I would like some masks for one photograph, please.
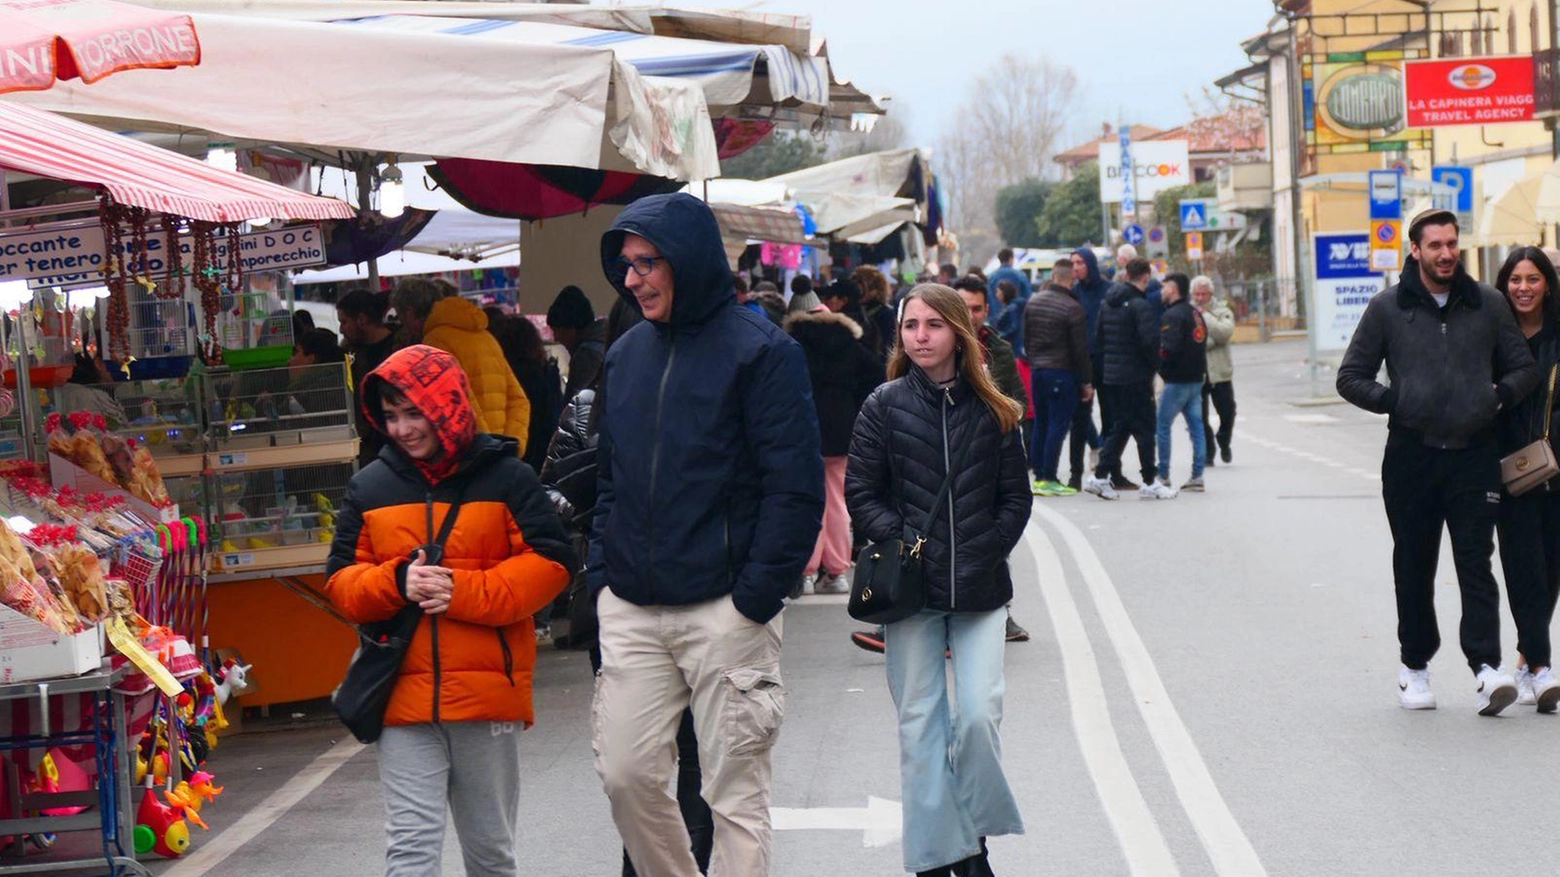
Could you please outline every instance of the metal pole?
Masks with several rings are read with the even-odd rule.
[[[372,190],[372,170],[376,164],[369,153],[360,153],[356,169],[356,176],[358,193],[359,215],[366,216],[370,210],[370,202]],[[380,287],[380,279],[376,259],[369,259],[368,264],[368,283],[371,291],[378,292]]]
[[[23,328],[33,319],[33,303],[29,300],[21,304],[14,325],[19,350],[14,362],[16,377],[16,404],[20,419],[24,458],[30,460],[36,460],[37,447],[35,434],[37,417],[37,400],[33,392],[30,379],[30,334]]]
[[[1295,17],[1289,17],[1289,48],[1286,60],[1289,98],[1291,218],[1295,252],[1293,263],[1296,307],[1304,303],[1306,312],[1309,371],[1312,398],[1320,395],[1320,376],[1316,341],[1315,310],[1305,278],[1307,242],[1303,233],[1303,215],[1301,203],[1300,164],[1300,149],[1304,147],[1301,132],[1303,128],[1302,112],[1303,90],[1300,80],[1298,22]]]

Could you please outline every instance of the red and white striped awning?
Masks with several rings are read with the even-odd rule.
[[[324,220],[355,217],[355,210],[341,201],[313,196],[251,177],[215,168],[201,161],[31,107],[0,101],[0,168],[43,177],[102,187],[119,203],[210,222],[236,222],[257,218]]]
[[[0,93],[50,89],[58,79],[79,79],[90,84],[119,71],[149,68],[168,68],[198,65],[202,52],[191,17],[108,0],[0,0]]]

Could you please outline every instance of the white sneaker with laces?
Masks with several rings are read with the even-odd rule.
[[[1144,484],[1139,489],[1139,499],[1163,500],[1174,499],[1178,496],[1178,491],[1162,480],[1157,480],[1150,484]]]
[[[1115,500],[1119,498],[1119,494],[1112,485],[1109,478],[1100,478],[1091,475],[1084,479],[1084,488],[1085,492],[1093,494],[1105,500]]]
[[[1430,686],[1428,669],[1413,670],[1405,666],[1400,668],[1399,681],[1399,701],[1402,708],[1412,710],[1432,710],[1436,708],[1436,700]]]
[[[1555,676],[1551,668],[1545,667],[1534,673],[1528,673],[1531,701],[1540,713],[1553,713],[1560,705],[1560,679]]]
[[[1519,665],[1513,675],[1517,690],[1516,704],[1531,706],[1536,704],[1533,682],[1533,675],[1526,664]]]
[[[1482,666],[1477,675],[1479,703],[1479,716],[1496,716],[1515,701],[1518,695],[1516,683],[1511,676],[1486,664]]]

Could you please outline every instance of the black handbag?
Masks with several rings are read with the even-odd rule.
[[[847,609],[853,619],[872,624],[889,624],[909,618],[924,609],[927,602],[921,554],[928,533],[936,522],[947,500],[955,473],[961,469],[966,454],[961,452],[958,464],[949,467],[927,519],[912,545],[896,539],[868,544],[859,552]]]
[[[420,606],[414,603],[407,605],[386,621],[365,623],[357,627],[360,644],[353,656],[343,680],[331,696],[332,709],[357,740],[365,744],[375,743],[382,733],[385,714],[404,659],[424,614]],[[423,547],[428,565],[436,565],[442,561],[444,544],[452,530],[462,502],[463,490],[448,510],[437,536],[430,545]],[[432,531],[430,506],[428,530]]]

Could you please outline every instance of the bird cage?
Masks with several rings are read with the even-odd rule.
[[[274,468],[218,467],[214,473],[216,504],[213,517],[219,546],[219,564],[224,571],[302,566],[324,562],[335,531],[335,518],[343,504],[347,484],[356,466],[353,461]]]
[[[139,360],[161,359],[167,357],[187,357],[193,354],[196,327],[194,310],[183,296],[160,298],[153,294],[151,289],[141,284],[131,284],[127,290],[130,318],[127,334],[130,355]]]
[[[276,368],[284,364],[291,355],[294,341],[292,316],[271,290],[245,291],[222,294],[221,301],[223,308],[218,314],[217,330],[225,364],[234,369]]]

